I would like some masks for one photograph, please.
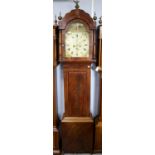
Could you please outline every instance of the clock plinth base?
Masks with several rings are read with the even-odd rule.
[[[53,150],[53,155],[61,155],[61,154],[60,150]]]
[[[93,119],[90,117],[64,117],[62,121],[62,138],[63,136],[62,143],[62,148],[65,154],[66,153],[92,153],[93,149],[93,139],[94,123]]]
[[[59,148],[59,132],[57,128],[57,127],[54,126],[53,129],[53,154],[56,155],[60,155],[61,154]]]
[[[94,153],[102,153],[102,121],[100,121],[96,120],[95,123],[95,140],[94,149]]]

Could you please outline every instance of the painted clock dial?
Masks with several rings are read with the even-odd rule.
[[[65,34],[65,57],[69,57],[67,58],[74,57],[89,57],[89,33],[88,33],[86,28],[83,23],[77,22],[75,22],[71,24],[70,25],[68,28],[66,33]]]

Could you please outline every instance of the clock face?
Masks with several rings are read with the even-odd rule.
[[[65,35],[65,57],[89,57],[89,33],[87,31],[86,27],[84,26],[85,25],[79,22],[75,22],[77,23],[72,23],[69,27]]]

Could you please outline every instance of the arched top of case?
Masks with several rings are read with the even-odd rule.
[[[66,13],[66,15],[62,18],[63,19],[59,21],[59,29],[65,29],[68,24],[74,20],[79,19],[86,23],[88,25],[89,29],[96,29],[96,22],[94,21],[93,20],[91,16],[83,10],[79,9],[75,9],[71,11],[72,12]]]

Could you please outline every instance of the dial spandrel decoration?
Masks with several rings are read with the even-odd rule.
[[[72,23],[69,27],[65,35],[65,57],[89,57],[89,34],[86,29],[84,25],[84,24],[77,22],[76,23]]]

